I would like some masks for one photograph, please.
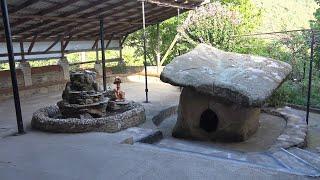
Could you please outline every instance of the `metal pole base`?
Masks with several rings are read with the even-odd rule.
[[[12,135],[13,136],[20,136],[26,134],[26,132],[24,130],[23,132],[19,132]]]

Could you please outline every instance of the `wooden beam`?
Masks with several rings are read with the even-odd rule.
[[[117,22],[118,25],[114,25],[108,24],[110,25],[106,27],[111,34],[110,29],[113,29],[113,32],[117,32],[117,31],[118,30],[113,28],[119,27],[123,29],[123,27],[128,27],[136,29],[134,25],[141,24],[138,20],[140,18],[133,17],[122,23],[122,19],[128,15],[126,14],[125,14],[121,16],[117,16],[121,19],[111,19],[106,22],[108,22],[112,21],[113,22]],[[77,23],[76,25],[72,25],[74,30],[73,30],[68,34],[73,35],[74,35],[74,37],[78,38],[78,34],[80,34],[92,28],[96,29],[97,25],[95,23],[91,26],[87,27],[89,23]],[[164,11],[159,11],[159,7],[155,7],[155,10],[147,12],[151,18],[155,13],[157,13],[161,12],[158,17],[163,17],[165,20],[168,16],[169,18],[168,13],[164,13]],[[54,31],[44,36],[43,39],[49,39],[53,36],[62,35],[59,33],[62,33],[66,30],[64,29],[60,31]],[[49,30],[47,29],[56,29],[56,27],[45,27],[41,33]],[[128,33],[133,32],[130,30],[127,32],[120,33],[123,35],[117,35],[117,37],[120,37]],[[29,37],[31,35],[26,35],[22,37],[21,38],[21,39],[25,39]],[[109,11],[109,14],[113,14],[116,12],[114,11]],[[123,26],[123,23],[126,24],[130,23],[130,25],[128,26]],[[59,27],[68,28],[70,27],[64,25]],[[150,25],[155,23],[148,22],[149,26]],[[91,34],[91,32],[86,32],[86,34]],[[161,16],[161,13],[165,14],[166,15]],[[151,19],[148,17],[147,16],[147,20]],[[169,11],[170,13],[170,9],[165,9]],[[94,35],[95,38],[98,35]],[[103,13],[105,14],[103,15],[109,15],[107,14]],[[82,26],[83,28],[79,30]],[[81,36],[79,37],[83,37],[85,36]],[[56,23],[54,26],[57,25]],[[172,14],[169,15],[172,16]],[[119,32],[121,32],[122,31],[118,31]]]
[[[163,11],[158,11],[160,10],[156,8],[152,10],[146,12],[146,20],[150,21],[149,22],[155,19],[160,19],[158,18],[162,16],[160,15],[168,15],[170,16],[177,13],[174,10],[174,13],[169,13],[173,10],[169,9],[167,9]],[[109,31],[109,33],[111,28],[113,31],[112,33],[118,32],[122,32],[122,30],[123,29],[127,29],[127,28],[132,26],[133,25],[126,26],[120,25],[122,24],[119,24],[115,25],[109,25],[105,28],[110,30]],[[135,24],[138,24],[140,28],[141,24],[141,18],[132,17],[127,20],[130,21]],[[85,33],[89,34],[93,34],[94,32],[94,35],[94,36],[98,36],[98,33],[95,33],[95,30],[91,30],[91,31]],[[113,21],[117,22],[121,19],[115,19]],[[96,27],[91,27],[93,28],[85,28],[88,29],[92,29]],[[146,23],[146,24],[151,25],[150,23]],[[73,34],[76,35],[80,33],[78,33]],[[123,28],[121,29],[119,28]],[[126,33],[125,31],[124,33]]]
[[[69,43],[72,37],[71,35],[66,41],[63,47],[63,50],[65,50]]]
[[[126,34],[123,38],[121,42],[120,40],[120,44],[122,47],[124,43],[128,36],[128,34]]]
[[[169,55],[174,46],[179,38],[179,34],[177,34],[167,50],[165,54],[160,62],[160,66],[163,65],[163,64]]]
[[[12,15],[11,14],[15,13],[27,7],[32,5],[33,4],[37,3],[37,2],[41,0],[28,0],[24,2],[17,6],[16,6],[9,10],[10,16],[11,17]]]
[[[96,11],[90,12],[83,14],[77,18],[88,18],[94,16],[97,18],[100,17],[106,17],[111,16],[116,13],[115,12],[115,11],[119,11],[118,9],[114,11],[111,10],[119,7],[124,8],[128,8],[130,9],[135,7],[137,5],[134,5],[129,7],[121,6],[126,2],[130,2],[130,0],[123,0],[119,2],[118,2],[115,4],[110,5],[110,4],[105,5],[105,8],[109,9],[108,10],[108,11],[112,11],[108,14],[100,14],[105,12],[105,9],[101,8]],[[67,29],[73,28],[74,30],[69,34],[73,34],[79,32],[79,28],[88,25],[88,23],[80,23],[74,24],[74,22],[61,22],[57,24],[56,24],[51,27],[48,27],[53,29],[56,27],[64,27],[62,28],[64,29],[59,32],[62,33]],[[36,32],[39,34],[40,32],[40,34],[47,31],[47,28],[43,28]],[[48,35],[48,36],[56,34],[58,32],[53,32]],[[98,26],[95,24],[90,27],[94,27],[96,29]],[[124,17],[128,16],[125,13]],[[66,26],[69,25],[71,26]]]
[[[156,27],[157,43],[155,51],[156,51],[156,56],[155,56],[157,68],[158,74],[159,72],[159,71],[161,64],[160,66],[161,59],[160,44],[161,39],[160,36],[160,26],[158,22],[156,26]]]
[[[36,13],[35,15],[40,16],[42,16],[46,14],[53,13],[51,12],[56,11],[74,3],[78,2],[80,0],[68,0],[67,2],[58,4],[58,5],[53,6],[46,9],[44,9]],[[26,19],[22,19],[11,24],[11,27],[14,27],[25,23],[29,21],[27,17]],[[31,27],[38,28],[38,25],[34,25],[34,24],[30,26],[29,25],[29,29]],[[28,28],[22,29],[25,29],[21,32],[23,32],[27,31]],[[16,35],[16,34],[20,34],[13,31],[12,33]],[[42,22],[43,24],[47,24],[47,22]],[[3,31],[2,29],[1,32]]]
[[[44,32],[48,30],[49,29],[53,29],[57,27],[64,26],[74,22],[60,22],[60,23],[49,26],[43,27],[45,28],[41,28],[39,27],[47,25],[52,22],[51,20],[47,20],[47,21],[42,22],[35,25],[32,25],[26,28],[25,28],[12,32],[16,35],[27,31],[29,31],[33,29],[37,29],[36,33],[39,34]],[[57,17],[66,17],[77,14],[83,11],[86,11],[91,8],[98,6],[98,5],[105,4],[111,0],[107,0],[109,1],[98,1],[90,4],[86,6],[83,6],[79,8],[72,11],[67,11],[67,12],[60,15]],[[104,12],[107,7],[107,9],[112,8],[110,3],[108,3],[108,4],[92,12],[85,13],[78,17],[79,18],[87,18],[97,14],[99,14],[99,12]],[[115,3],[119,6],[124,4],[122,3],[125,1],[127,2],[131,0],[124,0],[123,0],[117,3]],[[25,36],[26,39],[29,36]]]
[[[94,42],[94,43],[91,49],[93,50],[97,47],[99,39],[98,37]]]
[[[37,36],[36,34],[33,38],[33,40],[32,40],[30,45],[28,49],[28,54],[30,54],[31,53],[37,38]]]
[[[49,51],[60,41],[61,37],[58,37],[48,48],[43,52],[46,53]]]
[[[106,45],[106,50],[108,48],[114,36],[113,33],[111,37],[109,40]]]
[[[20,47],[21,57],[21,61],[25,61],[25,57],[24,46],[22,41],[20,41]]]
[[[60,43],[61,59],[62,57],[62,60],[65,56],[64,57],[65,52],[64,45],[64,37],[62,37]]]
[[[99,54],[98,45],[97,43],[95,48],[97,49],[95,49],[96,55],[96,64],[99,64]]]
[[[170,7],[174,8],[185,9],[192,10],[196,8],[192,5],[190,5],[175,3],[174,1],[172,2],[167,2],[156,0],[138,0],[140,1],[144,1],[148,3],[155,4],[158,6]]]
[[[96,21],[99,19],[93,18],[80,18],[66,17],[50,16],[32,15],[22,15],[24,16],[18,15],[13,15],[15,14],[9,16],[11,17],[9,18],[14,19],[29,19],[41,21],[46,20],[50,20],[66,22],[66,21],[75,22],[83,22],[87,23],[89,22]],[[1,15],[0,15],[1,18],[3,16]]]

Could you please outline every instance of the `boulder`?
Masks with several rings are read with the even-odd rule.
[[[270,58],[227,52],[218,49],[205,44],[200,44],[193,50],[185,54],[175,58],[172,62],[165,67],[160,77],[162,81],[176,86],[187,87],[191,88],[200,93],[214,97],[226,103],[233,103],[244,106],[260,107],[284,81],[291,72],[292,70],[291,66],[287,63],[276,60]]]

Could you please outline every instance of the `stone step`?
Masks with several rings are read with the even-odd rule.
[[[268,153],[264,152],[255,153],[249,153],[245,154],[247,155],[246,161],[250,163],[256,164],[269,167],[272,168],[282,169],[286,169],[286,167],[282,165],[279,161]]]
[[[148,129],[136,127],[131,127],[133,128],[129,128],[119,133],[122,137],[126,137],[121,141],[121,143],[128,144],[133,144],[137,142],[146,143],[151,144],[156,142],[163,138],[162,132],[158,130]]]
[[[320,172],[306,161],[302,159],[288,151],[284,149],[282,149],[271,153],[271,155],[277,159],[281,164],[289,170],[299,173],[307,175],[315,176],[319,176],[320,174]]]
[[[246,161],[246,155],[243,153],[236,151],[229,150],[216,148],[211,146],[207,146],[202,144],[196,144],[185,141],[181,141],[166,139],[164,139],[159,142],[160,143],[154,144],[159,147],[164,147],[182,151],[185,151],[194,153],[198,153],[204,155],[217,157],[242,161]]]
[[[288,151],[297,156],[305,161],[306,161],[310,164],[315,168],[319,170],[320,170],[320,155],[309,151],[298,148],[294,147],[296,148],[290,148]]]
[[[197,144],[192,144],[194,143],[180,141],[164,139],[160,141],[157,145],[159,147],[163,147],[175,149],[175,150],[186,151],[194,153],[199,153],[203,155],[211,156],[216,157],[239,161],[246,162],[263,166],[271,168],[278,168],[285,169],[285,166],[284,166],[280,163],[274,157],[267,153],[242,153],[242,152],[223,149],[215,148]]]
[[[286,172],[300,175],[304,175],[312,177],[320,177],[320,172],[315,165],[311,164],[308,160],[301,158],[292,152],[282,149],[276,151],[270,152],[264,152],[244,153],[237,151],[235,151],[217,148],[210,146],[206,146],[202,144],[196,144],[184,141],[184,142],[173,140],[168,139],[164,139],[156,143],[151,146],[164,150],[172,152],[177,152],[188,153],[201,156],[201,157],[214,158],[218,158],[240,162],[276,170],[274,171],[282,171]],[[143,146],[145,145],[138,143]],[[296,151],[295,149],[291,151]]]

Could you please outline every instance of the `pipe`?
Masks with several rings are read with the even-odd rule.
[[[314,45],[315,41],[314,32],[315,31],[311,30],[311,43],[310,48],[311,46],[310,60],[309,75],[308,90],[307,101],[307,105],[306,120],[307,124],[309,123],[309,119],[310,105],[311,90],[312,82],[312,69],[314,57]]]
[[[106,66],[105,55],[105,51],[104,36],[104,22],[102,17],[100,20],[100,34],[101,46],[102,62],[103,79],[103,88],[105,92],[106,90],[106,69],[105,64]]]
[[[9,63],[11,76],[14,100],[16,115],[18,133],[21,134],[25,133],[23,123],[21,109],[20,101],[18,84],[16,74],[15,64],[12,40],[11,30],[9,20],[8,9],[6,0],[1,0],[2,18],[5,31],[5,35],[7,47]]]
[[[145,13],[145,3],[146,2],[142,1],[142,9],[143,25],[143,41],[144,57],[144,61],[145,77],[145,91],[146,101],[144,102],[148,103],[149,102],[148,99],[148,86],[147,69],[147,63],[146,46],[146,30]]]

